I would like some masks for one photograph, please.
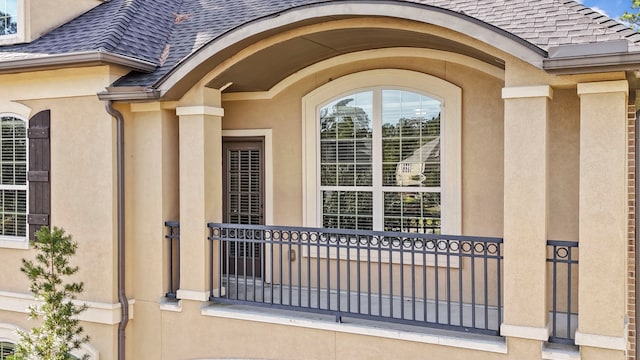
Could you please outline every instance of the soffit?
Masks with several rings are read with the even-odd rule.
[[[465,55],[499,68],[504,69],[504,62],[498,58],[469,46],[439,36],[398,29],[368,28],[348,28],[324,31],[290,39],[259,51],[231,66],[211,81],[208,86],[215,88],[221,88],[227,84],[232,83],[226,92],[243,92],[266,91],[283,79],[304,68],[316,63],[340,55],[365,50],[395,47],[404,47],[425,48],[446,51]]]

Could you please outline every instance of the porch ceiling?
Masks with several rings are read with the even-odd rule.
[[[325,31],[294,38],[274,45],[257,52],[233,65],[211,81],[208,85],[214,88],[221,88],[229,83],[233,84],[224,92],[241,92],[266,91],[282,80],[300,70],[315,63],[340,55],[357,51],[395,47],[404,47],[425,48],[453,52],[474,58],[496,67],[504,69],[504,62],[496,57],[466,45],[433,35],[398,29],[364,28],[350,28]]]

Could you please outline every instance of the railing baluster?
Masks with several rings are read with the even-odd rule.
[[[472,297],[471,305],[472,303],[471,309],[472,317],[471,315],[472,325],[471,325],[474,329],[476,326],[476,291],[475,284],[476,280],[475,273],[475,256],[472,243],[465,243],[470,245],[471,252],[470,250],[471,274],[471,299]]]
[[[551,291],[552,295],[552,307],[551,311],[552,325],[552,333],[548,341],[552,342],[570,344],[574,344],[575,340],[575,334],[572,328],[572,319],[573,314],[572,305],[572,293],[577,290],[576,286],[572,279],[573,275],[572,266],[578,266],[577,254],[579,247],[577,242],[548,240],[547,243],[547,249],[553,252],[546,260],[550,264],[552,275]],[[564,322],[565,330],[561,331],[562,323],[559,318],[562,314],[561,304],[559,302],[563,294],[562,291],[566,291],[565,304],[565,313],[566,318]],[[566,268],[566,288],[560,289],[560,271]]]
[[[498,335],[501,313],[501,239],[416,233],[402,233],[355,230],[300,228],[273,226],[229,224],[210,224],[210,273],[211,301],[225,303],[237,303],[335,315],[338,321],[344,316]],[[481,323],[476,317],[480,304],[476,304],[477,294],[481,281],[484,294],[485,321]],[[373,266],[378,268],[377,298],[375,290]],[[498,313],[498,323],[489,322],[489,313]],[[267,256],[255,259],[260,248],[266,250]],[[463,266],[465,257],[469,257],[470,268]],[[496,281],[497,289],[488,286],[488,281]],[[257,281],[261,273],[269,282]],[[367,280],[366,286],[362,284],[365,267]],[[216,263],[214,247],[218,245],[218,260]],[[221,292],[226,278],[227,292]],[[575,323],[568,317],[567,328]],[[489,277],[489,268],[498,271]],[[347,297],[346,303],[341,297],[343,290]],[[367,311],[363,310],[363,301],[367,301]],[[454,265],[459,275],[451,274]],[[436,309],[429,309],[432,300]],[[217,272],[218,284],[213,283]],[[485,267],[480,270],[479,259]],[[433,293],[429,289],[430,284],[434,286]],[[352,305],[356,296],[358,305]],[[459,315],[453,316],[453,311],[459,311]],[[295,250],[299,255],[293,260]],[[566,301],[571,302],[570,292]],[[341,276],[346,275],[346,284]],[[303,290],[308,298],[305,302]],[[464,296],[470,290],[471,296]],[[356,284],[352,283],[353,274]]]
[[[422,271],[423,285],[422,283],[423,289],[423,299],[424,323],[428,322],[428,306],[427,308],[428,300],[428,292],[427,285],[428,287],[427,276],[427,247],[428,241],[424,240],[422,251]]]

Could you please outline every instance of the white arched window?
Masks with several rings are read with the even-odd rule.
[[[386,69],[360,72],[334,80],[303,97],[304,139],[305,225],[319,227],[457,234],[461,233],[460,212],[460,152],[461,92],[457,86],[429,75],[405,70]]]
[[[16,115],[0,115],[0,240],[16,240],[25,241],[27,238],[28,190],[27,178],[28,164],[27,122]]]

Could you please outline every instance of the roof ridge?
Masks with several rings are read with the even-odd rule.
[[[124,37],[129,24],[135,15],[140,6],[140,2],[145,0],[121,0],[121,4],[115,15],[105,31],[104,35],[102,37],[98,42],[96,48],[108,51],[112,51],[116,49],[118,45]]]

